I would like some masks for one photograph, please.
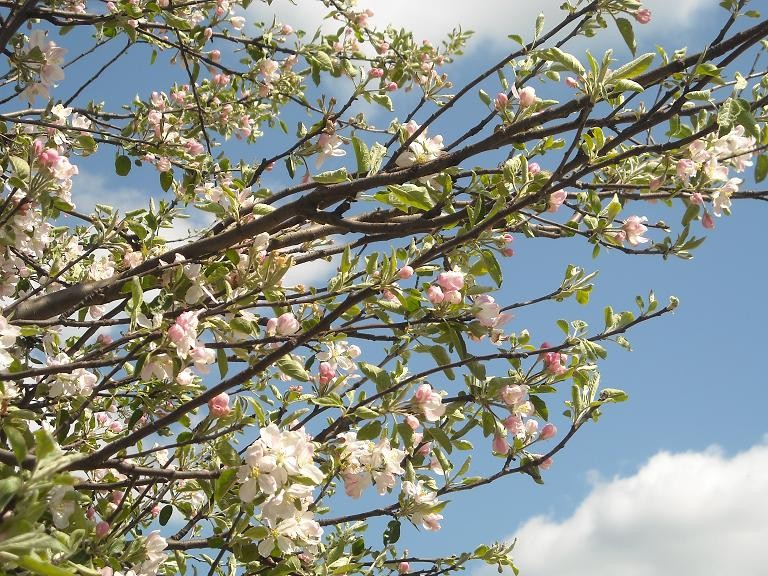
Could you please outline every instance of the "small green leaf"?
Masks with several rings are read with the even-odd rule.
[[[636,54],[636,41],[632,24],[627,18],[617,18],[616,23],[620,33],[626,44],[633,56]]]
[[[655,56],[655,53],[647,53],[640,56],[628,63],[620,67],[614,71],[611,77],[613,79],[629,79],[637,76],[643,72],[649,67]]]
[[[159,517],[159,522],[161,526],[165,526],[168,522],[173,512],[174,507],[169,504],[163,507],[160,512]]]
[[[276,364],[279,370],[284,374],[296,380],[307,382],[310,378],[310,375],[305,369],[302,363],[289,356],[284,356],[277,361]]]
[[[385,546],[396,543],[400,537],[401,524],[399,520],[395,519],[389,521],[385,530],[383,534],[383,542]]]
[[[132,168],[132,163],[129,157],[125,155],[118,155],[115,161],[115,170],[117,175],[122,176],[127,176]]]
[[[332,184],[346,181],[349,179],[346,167],[343,167],[336,170],[324,172],[313,177],[314,181],[320,184]]]

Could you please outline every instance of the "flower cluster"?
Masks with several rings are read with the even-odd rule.
[[[65,77],[62,66],[67,49],[58,46],[55,42],[47,39],[47,34],[42,28],[33,31],[30,35],[27,47],[21,59],[25,66],[37,72],[38,76],[37,81],[28,84],[21,94],[21,98],[25,100],[31,105],[38,96],[47,101],[50,97],[49,89],[55,86]]]
[[[244,458],[245,463],[239,468],[237,476],[241,483],[239,493],[241,500],[246,503],[252,502],[261,494],[265,499],[261,505],[261,519],[268,529],[268,534],[258,545],[259,553],[268,557],[276,547],[283,553],[293,552],[296,546],[316,547],[323,532],[309,508],[312,502],[312,490],[324,480],[323,472],[314,464],[314,446],[309,435],[303,429],[281,432],[276,425],[271,424],[261,430],[261,436],[246,450]]]
[[[444,517],[438,513],[442,508],[444,503],[438,500],[437,493],[427,488],[421,479],[416,482],[408,481],[402,481],[402,490],[400,498],[403,513],[416,525],[420,525],[425,529],[429,531],[435,531],[440,530],[441,526],[439,523]]]
[[[377,492],[382,496],[394,487],[397,476],[405,474],[401,464],[406,455],[405,451],[391,448],[389,440],[385,438],[376,443],[370,440],[358,440],[356,432],[349,432],[339,436],[344,440],[341,456],[342,470],[341,474],[344,482],[346,494],[356,499],[360,497],[365,489],[372,483],[376,486]]]

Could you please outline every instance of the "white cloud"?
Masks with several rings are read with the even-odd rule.
[[[72,197],[79,212],[90,213],[94,209],[96,204],[104,204],[117,209],[122,216],[129,211],[139,209],[148,209],[150,196],[147,192],[133,186],[122,186],[115,182],[109,180],[102,175],[81,169],[79,174],[73,179]],[[192,208],[184,211],[191,217],[184,219],[176,218],[170,228],[162,229],[160,233],[161,237],[170,242],[183,240],[196,231],[206,227],[213,222],[212,215]]]
[[[282,283],[286,286],[291,286],[297,284],[302,284],[312,286],[319,282],[327,281],[336,271],[341,259],[339,255],[334,255],[330,262],[325,260],[320,259],[304,263],[291,267],[285,275]]]
[[[765,571],[757,567],[768,565],[768,445],[762,444],[728,458],[717,447],[701,452],[673,453],[662,452],[653,457],[633,476],[597,481],[590,493],[570,517],[557,521],[544,516],[537,516],[525,522],[510,538],[516,537],[515,559],[524,576],[656,576],[663,574],[714,576],[729,574],[757,574]]]
[[[514,46],[507,36],[516,33],[527,39],[532,37],[535,20],[539,13],[545,13],[547,24],[554,25],[563,13],[559,8],[563,0],[541,0],[525,2],[510,0],[483,0],[479,3],[462,0],[360,0],[359,8],[371,8],[376,15],[370,20],[379,28],[384,28],[388,23],[414,31],[415,40],[428,39],[434,42],[445,38],[446,34],[459,24],[465,30],[473,30],[475,35],[469,46],[469,50],[485,49],[490,41],[496,46]],[[644,6],[652,10],[654,16],[652,25],[642,27],[641,34],[657,34],[664,30],[694,27],[697,18],[708,10],[718,8],[713,0],[645,0]],[[327,11],[321,2],[302,1],[293,6],[287,2],[274,5],[279,19],[306,30],[313,30],[322,22],[322,18]],[[325,27],[328,31],[337,28],[339,23],[329,22]]]

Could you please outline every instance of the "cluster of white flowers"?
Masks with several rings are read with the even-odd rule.
[[[438,158],[443,150],[443,138],[440,134],[432,137],[427,137],[427,130],[424,130],[409,146],[407,150],[399,155],[396,160],[396,165],[402,168],[408,167],[429,162]],[[413,121],[409,121],[404,127],[409,137],[413,135],[421,126]],[[433,176],[428,176],[418,179],[425,183],[434,185]]]
[[[37,71],[39,75],[39,81],[29,84],[21,94],[21,98],[26,100],[31,106],[38,95],[47,101],[50,97],[49,90],[65,77],[62,66],[67,50],[57,46],[55,42],[46,39],[47,33],[41,29],[37,29],[30,34],[28,44],[24,53],[25,65]],[[40,59],[36,50],[39,50]]]
[[[97,380],[97,376],[83,368],[77,368],[67,372],[59,373],[55,374],[48,393],[51,398],[82,396],[90,395]],[[49,358],[47,364],[50,366],[60,366],[70,364],[72,360],[66,353],[61,352],[54,357]]]
[[[738,192],[742,179],[735,177],[730,177],[729,167],[734,168],[736,172],[740,173],[753,164],[751,160],[756,143],[755,137],[744,136],[744,126],[738,125],[723,137],[704,140],[700,139],[693,142],[689,145],[690,159],[682,159],[678,162],[677,169],[678,176],[686,182],[690,177],[702,172],[710,181],[723,183],[712,195],[713,213],[719,217],[724,211],[728,214],[731,204],[731,197],[733,193]]]
[[[443,502],[438,500],[437,493],[427,488],[421,479],[416,482],[406,481],[402,482],[402,491],[400,497],[402,509],[403,513],[416,525],[420,524],[425,530],[434,531],[440,530],[441,527],[439,523],[444,517],[437,512],[442,509]]]
[[[18,337],[20,334],[20,329],[17,327],[10,324],[4,316],[0,315],[0,370],[5,370],[11,365],[13,358],[8,350],[14,346]]]
[[[109,567],[100,569],[101,576],[156,576],[160,567],[166,559],[167,555],[164,551],[167,547],[167,540],[160,535],[159,531],[152,531],[144,542],[146,557],[143,562],[124,572],[116,571]]]
[[[239,494],[242,501],[248,503],[253,501],[260,495],[266,498],[261,505],[261,520],[269,532],[259,543],[258,550],[264,556],[269,556],[276,546],[283,553],[291,553],[299,546],[313,550],[320,542],[322,530],[309,508],[313,501],[312,492],[324,479],[323,472],[314,464],[314,445],[310,437],[303,429],[281,432],[275,424],[271,424],[261,430],[260,437],[245,451],[244,464],[238,469],[238,478],[241,483]]]
[[[371,483],[375,484],[378,494],[384,495],[395,486],[396,477],[405,473],[401,463],[406,455],[405,451],[391,448],[389,439],[385,438],[376,443],[370,440],[357,440],[357,433],[353,431],[339,435],[344,441],[341,454],[342,474],[346,494],[356,499],[360,497],[364,491]]]

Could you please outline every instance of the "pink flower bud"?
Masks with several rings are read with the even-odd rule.
[[[555,436],[557,432],[556,426],[551,423],[547,423],[541,430],[539,438],[542,440],[546,440],[551,438]]]
[[[211,415],[216,418],[225,417],[231,413],[231,409],[229,406],[229,397],[227,393],[222,392],[210,400],[209,400],[208,404]]]
[[[267,322],[266,327],[266,331],[268,335],[273,336],[277,333],[276,332],[278,320],[277,318],[270,318]]]
[[[293,29],[290,25],[286,24],[283,24],[281,28],[280,33],[283,35],[289,35],[293,33]]]
[[[704,200],[702,194],[699,192],[693,192],[695,193],[691,194],[690,200],[692,204],[697,205],[702,205],[704,204]]]
[[[548,212],[556,212],[563,204],[567,198],[567,192],[564,190],[558,190],[550,194],[548,202]]]
[[[553,460],[550,456],[543,461],[539,464],[539,468],[546,470],[550,469],[553,463]]]
[[[417,452],[418,455],[425,456],[429,455],[431,451],[431,442],[428,442],[422,445],[421,445]]]
[[[372,78],[382,78],[384,75],[384,70],[380,68],[372,68],[369,72],[369,76]]]
[[[387,52],[389,49],[390,45],[386,42],[381,42],[376,48],[376,49],[379,54],[383,54]]]
[[[205,27],[203,34],[206,41],[210,40],[213,34],[213,32],[212,28],[208,27],[206,29]]]
[[[527,436],[533,436],[537,434],[538,430],[538,421],[530,419],[525,422],[525,428]]]
[[[715,223],[712,217],[709,213],[705,211],[701,219],[702,225],[705,229],[715,229]]]
[[[185,336],[185,332],[183,328],[177,323],[176,323],[170,327],[168,331],[168,337],[171,341],[175,343],[179,343]]]
[[[505,436],[501,435],[495,435],[492,445],[492,449],[494,453],[499,454],[507,454],[509,450],[509,445],[507,441]]]
[[[209,59],[214,62],[218,63],[219,62],[221,57],[221,53],[219,49],[214,49],[209,52]]]
[[[111,345],[113,342],[113,338],[108,334],[103,333],[98,335],[97,340],[97,342],[102,346],[106,346],[104,347]]]
[[[438,284],[444,291],[457,290],[461,290],[464,286],[464,273],[457,271],[446,271],[448,272],[443,272],[438,275]]]
[[[119,490],[115,490],[111,493],[110,498],[112,503],[116,505],[118,505],[122,502],[124,495],[125,494],[121,491]]]
[[[505,93],[501,92],[496,97],[494,100],[494,106],[496,110],[500,110],[506,108],[508,104],[508,98]]]
[[[514,256],[515,253],[513,249],[508,247],[506,247],[501,250],[502,255],[506,257],[510,257]]]
[[[321,362],[319,368],[319,382],[322,384],[326,384],[334,378],[336,374],[334,367],[330,363],[326,362]]]
[[[386,90],[390,92],[393,92],[397,90],[398,88],[398,84],[395,82],[389,82],[386,87]]]
[[[519,91],[519,101],[521,107],[528,107],[536,102],[535,88],[527,86]]]
[[[443,301],[444,303],[456,305],[461,303],[463,298],[460,292],[456,290],[451,290],[444,292],[444,297]]]
[[[571,77],[566,77],[565,82],[568,87],[573,88],[577,88],[579,85],[578,81],[575,78]]]
[[[438,304],[442,303],[444,299],[444,295],[440,287],[432,285],[431,284],[427,290],[427,296],[429,300],[433,304]]]
[[[407,574],[410,570],[410,566],[409,562],[405,561],[403,561],[399,563],[398,568],[398,572],[401,574]]]
[[[95,517],[96,512],[93,506],[89,506],[86,512],[86,516],[89,520],[93,520]]]
[[[288,311],[277,318],[276,329],[278,335],[287,336],[295,334],[300,328],[300,324],[293,314]]]
[[[107,521],[102,521],[97,524],[95,528],[95,532],[96,538],[101,539],[108,535],[110,530],[110,525]]]
[[[533,176],[541,172],[541,168],[539,164],[535,162],[533,162],[528,164],[528,171],[529,175]]]
[[[407,279],[412,277],[414,273],[414,269],[409,265],[404,265],[398,272],[398,274],[399,278],[403,279]]]
[[[641,8],[634,13],[634,17],[637,22],[641,24],[648,24],[651,20],[652,14],[650,10],[646,8]]]
[[[151,514],[153,518],[156,518],[158,516],[159,516],[161,510],[159,505],[154,505],[151,510]]]
[[[410,414],[409,414],[405,416],[405,422],[408,426],[412,430],[414,431],[418,429],[420,425],[420,421],[414,415]]]

